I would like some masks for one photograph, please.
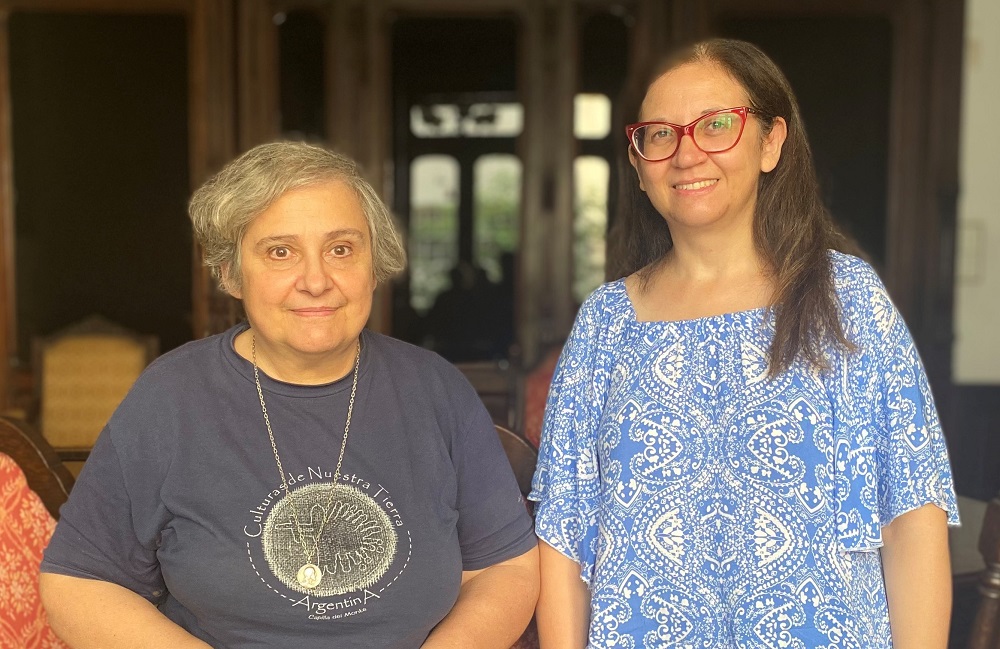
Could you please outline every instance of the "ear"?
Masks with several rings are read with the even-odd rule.
[[[640,189],[644,192],[647,190],[644,186],[642,173],[640,172],[639,165],[639,160],[631,146],[629,146],[628,153],[629,161],[637,175]]]
[[[787,136],[787,125],[785,121],[782,117],[776,117],[773,122],[771,130],[767,137],[764,140],[761,153],[761,163],[760,168],[763,173],[767,173],[773,170],[777,165],[780,159],[782,146]]]
[[[230,275],[230,266],[227,262],[220,267],[220,286],[224,291],[236,299],[242,300],[242,291],[232,287],[227,279]]]

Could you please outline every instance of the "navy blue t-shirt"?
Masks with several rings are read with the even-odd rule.
[[[292,495],[287,499],[264,423],[250,363],[235,353],[232,341],[247,325],[240,325],[223,334],[188,344],[159,358],[142,375],[104,429],[70,496],[42,563],[42,571],[115,582],[143,596],[183,628],[216,647],[355,647],[416,648],[453,606],[463,571],[481,569],[524,553],[536,545],[531,522],[489,416],[475,392],[459,371],[431,352],[366,330],[363,334],[357,393],[338,489],[331,489],[344,428],[353,376],[322,386],[296,386],[260,376],[275,441]],[[296,573],[309,562],[322,569],[322,581],[312,590],[299,585]]]

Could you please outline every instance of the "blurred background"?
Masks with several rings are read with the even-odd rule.
[[[33,419],[42,410],[39,352],[44,342],[95,317],[153,340],[161,353],[197,337],[221,331],[241,317],[238,303],[219,292],[201,267],[186,215],[186,200],[193,189],[233,156],[260,142],[286,137],[324,143],[358,160],[405,230],[410,264],[406,275],[380,288],[369,327],[436,350],[465,370],[498,420],[535,443],[550,370],[582,299],[606,278],[606,234],[616,215],[618,178],[627,168],[624,124],[633,120],[648,67],[678,42],[714,35],[744,38],[762,46],[786,72],[800,100],[827,203],[841,225],[857,239],[882,276],[918,343],[937,399],[967,517],[955,572],[972,574],[983,566],[974,548],[985,503],[1000,491],[1000,353],[995,331],[1000,315],[1000,119],[1000,5],[989,0],[0,0],[0,410]]]

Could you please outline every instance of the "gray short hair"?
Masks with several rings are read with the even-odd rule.
[[[378,283],[405,269],[406,256],[401,237],[388,209],[372,187],[361,175],[356,163],[349,158],[319,146],[298,142],[274,142],[256,146],[229,163],[193,193],[188,209],[196,238],[203,248],[204,263],[219,280],[224,289],[241,289],[241,266],[240,247],[244,236],[252,221],[288,191],[329,181],[341,181],[353,189],[359,200],[367,222],[372,246],[373,273]]]

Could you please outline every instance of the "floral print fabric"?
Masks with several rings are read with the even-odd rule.
[[[847,336],[859,347],[853,354],[829,348],[825,374],[800,361],[774,379],[767,378],[767,356],[774,324],[766,308],[677,322],[638,322],[622,280],[602,286],[584,304],[560,359],[547,404],[541,452],[530,498],[536,501],[537,536],[579,563],[592,595],[590,647],[654,648],[667,647],[891,647],[880,559],[881,527],[900,514],[932,502],[948,512],[949,524],[958,524],[957,509],[946,449],[927,380],[909,333],[872,268],[852,256],[830,253]]]
[[[61,648],[66,646],[58,639],[47,625],[38,590],[39,568],[43,551],[55,527],[55,522],[38,496],[28,486],[23,472],[10,456],[0,453],[0,649],[40,648]]]

